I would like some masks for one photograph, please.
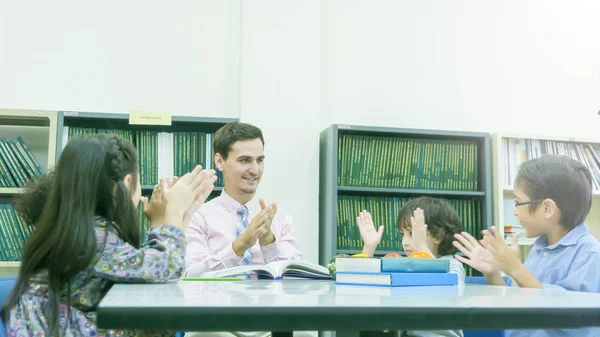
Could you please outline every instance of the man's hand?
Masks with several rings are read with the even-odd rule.
[[[265,212],[266,216],[263,220],[264,224],[263,225],[264,230],[259,237],[259,245],[264,246],[271,244],[276,241],[274,234],[271,229],[271,225],[274,218],[277,212],[277,207],[275,203],[271,203],[271,204],[267,206],[263,199],[259,199],[259,203],[261,207],[261,212]]]
[[[233,242],[232,247],[235,253],[239,256],[243,256],[244,252],[248,249],[254,246],[259,239],[267,234],[269,230],[266,226],[270,227],[270,220],[268,215],[270,210],[268,206],[259,212],[252,220],[248,225],[246,230]]]

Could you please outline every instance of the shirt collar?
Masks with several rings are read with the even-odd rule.
[[[550,246],[547,246],[547,236],[545,235],[539,237],[535,240],[533,245],[537,248],[542,248],[553,249],[559,246],[566,246],[575,245],[580,238],[585,235],[589,232],[588,228],[586,224],[580,224],[572,229],[556,243]]]
[[[223,203],[227,210],[233,213],[233,214],[237,214],[239,208],[243,206],[243,205],[226,193],[224,188],[220,195],[221,202]],[[249,214],[254,214],[255,210],[260,207],[258,202],[258,198],[256,195],[244,205],[248,208]]]

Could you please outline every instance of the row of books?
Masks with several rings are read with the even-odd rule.
[[[22,187],[31,179],[44,173],[38,162],[21,137],[17,137],[16,141],[11,139],[0,138],[0,187],[11,188]]]
[[[155,185],[161,177],[181,176],[190,171],[197,165],[210,168],[214,154],[211,146],[213,134],[201,132],[162,132],[143,130],[114,130],[72,127],[65,127],[65,138],[83,134],[106,133],[117,133],[132,142],[136,146],[139,155],[140,181],[142,185]],[[222,179],[217,179],[217,186],[222,186]]]
[[[507,186],[512,186],[521,164],[529,160],[539,158],[545,155],[560,155],[567,156],[582,163],[590,170],[595,190],[600,190],[600,144],[591,144],[573,143],[533,139],[521,139],[503,138],[503,151],[505,158],[505,175],[504,179]]]
[[[24,221],[18,216],[10,204],[0,204],[0,261],[20,261],[22,256],[25,242],[28,239],[32,232],[32,227],[25,225]]]
[[[354,135],[342,134],[338,143],[338,186],[387,187],[411,189],[424,189],[470,191],[478,191],[479,187],[478,180],[478,144],[473,141],[391,137]]]
[[[370,212],[374,223],[377,228],[382,225],[384,226],[384,233],[378,249],[387,251],[391,250],[396,251],[402,251],[402,234],[397,227],[397,217],[400,210],[403,205],[408,202],[412,198],[340,195],[338,198],[337,217],[338,221],[337,226],[337,241],[338,249],[345,250],[358,250],[362,249],[362,242],[359,230],[356,223],[356,218],[362,210],[366,210]],[[462,221],[463,230],[473,234],[477,234],[481,232],[482,216],[483,212],[480,199],[444,199],[454,207]]]

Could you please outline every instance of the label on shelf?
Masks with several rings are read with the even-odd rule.
[[[137,111],[130,111],[129,118],[129,124],[136,125],[172,125],[172,118],[171,113],[167,112],[159,112]]]

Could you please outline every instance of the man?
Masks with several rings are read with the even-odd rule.
[[[250,124],[233,122],[224,126],[216,132],[213,142],[215,167],[223,173],[224,189],[220,196],[202,205],[193,217],[186,236],[187,246],[187,261],[186,276],[198,276],[205,272],[229,268],[245,264],[263,264],[283,260],[296,260],[302,258],[298,240],[294,236],[294,228],[291,216],[278,211],[275,204],[266,205],[263,200],[256,197],[256,191],[262,177],[264,166],[264,138],[260,129]]]

